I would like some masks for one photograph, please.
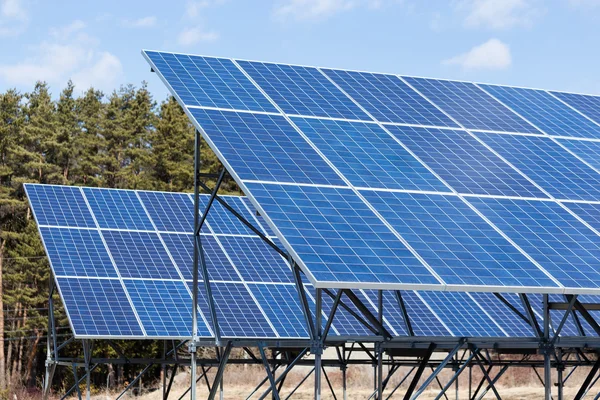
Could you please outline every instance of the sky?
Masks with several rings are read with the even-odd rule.
[[[169,96],[166,88],[150,70],[140,51],[146,49],[391,73],[600,94],[600,0],[246,0],[143,0],[72,1],[68,0],[0,0],[0,92],[12,87],[24,92],[30,91],[37,80],[47,81],[56,97],[69,79],[73,80],[79,93],[92,86],[108,94],[123,84],[147,81],[154,98],[160,101]]]

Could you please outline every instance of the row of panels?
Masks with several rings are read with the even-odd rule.
[[[544,133],[551,135],[600,139],[600,97],[521,88],[371,73],[227,59],[149,51],[144,51],[144,55],[180,99],[184,106],[196,106],[275,113],[281,110],[285,114],[431,126],[520,133]]]

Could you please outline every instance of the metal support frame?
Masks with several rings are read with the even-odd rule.
[[[47,356],[45,364],[46,370],[43,385],[43,400],[47,400],[49,396],[53,378],[57,365],[55,361],[58,352],[57,348],[56,327],[54,315],[54,307],[53,296],[55,289],[55,285],[53,275],[54,274],[50,273],[49,282],[49,296],[48,300],[49,304],[48,330],[47,339]]]
[[[211,389],[208,397],[206,398],[209,400],[214,400],[218,389],[222,380],[225,368],[227,364],[231,350],[233,346],[232,342],[229,341],[220,357],[218,369],[215,375]],[[193,385],[192,390],[195,390],[195,381]],[[195,396],[195,393],[192,393],[192,396]]]
[[[271,392],[274,400],[280,400],[279,392],[276,384],[275,379],[267,358],[263,345],[260,343],[258,347],[260,352],[262,361],[269,381],[271,386]]]
[[[579,390],[573,400],[579,400],[583,399],[588,390],[591,386],[592,381],[598,372],[600,368],[600,353],[597,360],[594,364],[592,368],[584,381],[581,386]]]
[[[431,343],[428,348],[425,354],[422,358],[421,362],[414,376],[406,393],[405,392],[404,400],[409,400],[413,398],[413,393],[431,357],[436,347],[435,343]]]
[[[464,341],[460,340],[458,344],[452,349],[444,359],[433,372],[425,381],[421,386],[410,398],[411,400],[419,397],[438,375],[446,366],[453,358],[458,352],[463,345]],[[407,397],[404,398],[407,399]]]

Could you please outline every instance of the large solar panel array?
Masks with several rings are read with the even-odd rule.
[[[589,207],[600,201],[600,166],[595,154],[600,154],[600,97],[461,82],[146,51],[144,56],[172,92],[230,173],[316,287],[381,289],[566,293],[600,293],[600,265],[598,221]]]

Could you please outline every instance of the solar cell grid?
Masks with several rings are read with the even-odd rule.
[[[466,82],[451,81],[409,77],[403,77],[409,84],[456,120],[467,129],[475,129],[508,132],[539,133],[535,128],[513,112],[494,99],[474,84]]]
[[[376,119],[383,122],[401,123],[448,127],[459,127],[451,119],[397,77],[393,75],[326,69],[321,70],[328,76]]]
[[[275,234],[270,227],[262,215],[261,216],[247,197],[243,196],[241,199],[242,201],[250,211],[259,225],[257,227],[262,228],[264,234],[270,237],[275,236]]]
[[[557,139],[560,144],[564,146],[578,157],[584,161],[597,170],[600,170],[600,142],[584,140],[577,140]]]
[[[508,161],[524,173],[541,187],[553,196],[559,199],[584,200],[600,200],[600,175],[548,137],[534,136],[476,133],[480,138]]]
[[[195,109],[190,112],[241,180],[254,180],[321,184],[344,185],[344,182],[334,171],[302,137],[283,116],[229,112]]]
[[[420,162],[407,151],[388,133],[378,125],[359,122],[340,121],[303,118],[292,118],[293,121],[311,141],[325,156],[354,186],[363,187],[435,191],[449,191],[447,187]]]
[[[127,190],[119,190],[88,188],[83,188],[85,196],[100,228],[124,229],[147,230],[154,230],[153,226],[135,192]]]
[[[214,201],[208,214],[207,221],[209,222],[211,230],[216,234],[229,234],[256,235],[252,231],[222,205],[218,201]],[[257,224],[253,216],[248,210],[243,203],[240,196],[220,196],[226,203],[233,208],[256,228]],[[205,210],[209,200],[209,196],[200,196],[200,209],[202,213]]]
[[[600,96],[596,96],[559,92],[551,92],[552,94],[584,114],[596,122],[600,124]]]
[[[526,178],[465,131],[428,128],[397,126],[387,126],[385,127],[437,174],[459,193],[533,197],[548,197]]]
[[[35,215],[38,225],[72,227],[84,227],[95,228],[96,226],[92,216],[81,192],[80,188],[48,185],[24,184],[25,189],[32,207],[35,211]]]
[[[589,120],[545,91],[539,90],[491,85],[479,85],[479,86],[525,118],[547,134],[552,135],[600,138],[600,126]]]
[[[332,324],[335,328],[335,331],[330,330],[329,335],[335,336],[336,331],[339,336],[372,336],[376,334],[363,324],[353,315],[340,304],[336,310]],[[323,291],[322,296],[322,309],[325,315],[323,321],[325,324],[333,306],[334,299]],[[343,295],[340,300],[357,315],[361,317],[364,320],[365,319],[363,315],[358,309],[349,299],[346,295]],[[337,294],[333,290],[332,294]]]
[[[535,332],[531,326],[520,318],[506,305],[492,293],[475,292],[470,294],[482,309],[484,309],[507,334],[512,337],[530,337],[535,336]]]
[[[428,307],[415,291],[401,291],[402,298],[404,302],[413,329],[416,336],[455,336],[440,320]]]
[[[567,203],[561,203],[565,206],[578,216],[593,228],[600,231],[600,204],[592,203],[569,202]]]
[[[332,83],[317,68],[245,61],[236,61],[278,106],[287,114],[316,116],[363,120],[372,120],[347,96]]]
[[[408,335],[407,326],[400,308],[400,305],[397,299],[394,291],[382,291],[383,309],[383,315],[386,321],[398,335]],[[367,298],[374,304],[378,305],[378,294],[376,290],[363,290]]]
[[[148,191],[139,191],[138,193],[158,231],[168,232],[193,233],[193,203],[188,194],[180,193],[150,192]],[[203,232],[208,233],[209,231],[207,227],[203,227]]]

